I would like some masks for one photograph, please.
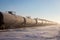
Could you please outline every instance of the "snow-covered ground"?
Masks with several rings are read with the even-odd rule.
[[[0,35],[0,40],[60,40],[60,26],[54,25],[56,26],[46,26],[42,27],[44,26],[34,27],[23,28],[15,29],[10,29],[2,32],[1,30]]]

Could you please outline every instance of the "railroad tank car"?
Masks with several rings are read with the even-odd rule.
[[[37,25],[48,25],[53,24],[48,21],[49,20],[43,19],[39,19],[38,17],[37,21]]]
[[[52,22],[45,19],[42,19],[42,23],[43,21],[42,25],[51,25],[52,23]]]
[[[48,23],[49,25],[48,20],[37,18],[35,18],[36,22],[36,25],[40,26],[41,25],[48,25]]]
[[[1,26],[0,24],[1,27],[2,23],[3,22],[5,26],[4,28],[13,27],[14,27],[23,23],[24,21],[23,17],[22,16],[18,16],[14,15],[11,13],[10,12],[6,13],[0,12],[0,18],[2,14],[3,19],[2,17],[0,21]],[[1,22],[2,19],[4,21]]]
[[[47,20],[43,19],[43,25],[48,25],[50,23],[47,23]]]
[[[37,18],[35,18],[36,22],[36,25],[39,25],[37,26],[42,25],[42,23],[43,23],[41,19]]]
[[[48,19],[46,22],[46,25],[50,25]]]
[[[24,23],[25,26],[32,26],[37,23],[36,22],[34,19],[28,17],[24,17],[25,22]]]

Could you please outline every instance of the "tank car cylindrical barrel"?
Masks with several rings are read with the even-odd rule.
[[[26,26],[31,26],[37,23],[36,22],[34,19],[30,18],[28,18],[24,17],[25,22],[24,20],[25,27]]]
[[[36,19],[36,25],[38,25],[38,26],[43,24],[43,21],[40,19],[36,18],[35,21]]]
[[[14,15],[7,13],[2,13],[1,11],[0,16],[0,20],[1,18],[0,22],[0,26],[1,26],[3,22],[6,28],[7,27],[12,27],[12,28],[16,26],[17,28],[18,26],[18,25],[22,24],[24,22],[24,18],[21,16]]]

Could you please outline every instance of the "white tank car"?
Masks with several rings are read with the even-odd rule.
[[[23,23],[24,22],[24,18],[21,16],[14,15],[9,13],[2,13],[3,17],[3,20],[5,27],[10,28],[8,27],[12,28],[17,27]]]
[[[36,18],[35,17],[36,23],[36,25],[40,26],[40,25],[44,24],[43,23],[42,19]]]
[[[31,18],[24,17],[25,21],[24,24],[25,22],[25,26],[31,26],[35,24],[36,24],[36,20],[35,20]]]
[[[37,25],[41,25],[43,23],[41,19],[37,19]]]

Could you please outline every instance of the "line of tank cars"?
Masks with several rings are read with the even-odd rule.
[[[0,12],[0,29],[10,28],[14,28],[25,27],[27,27],[37,26],[44,25],[52,25],[57,23],[50,21],[43,19],[36,18],[26,17],[19,16],[14,14],[13,12],[9,11],[7,12]]]

